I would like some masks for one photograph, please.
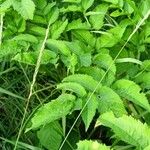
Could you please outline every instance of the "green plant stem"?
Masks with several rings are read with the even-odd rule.
[[[37,75],[40,67],[41,61],[45,46],[46,42],[46,41],[48,37],[50,26],[50,21],[46,30],[45,37],[43,41],[42,45],[40,49],[39,54],[36,65],[35,70],[33,76],[32,82],[30,87],[29,96],[28,94],[27,102],[24,113],[23,118],[21,122],[21,124],[17,138],[14,148],[14,150],[18,149],[17,148],[17,145],[19,141],[19,139],[21,135],[23,128],[24,121],[27,113],[27,111],[29,104],[31,98],[33,94],[33,90],[36,80]]]
[[[0,46],[2,43],[2,37],[3,33],[2,35],[3,31],[3,20],[4,14],[1,14],[0,17],[0,24],[1,22],[0,27]]]

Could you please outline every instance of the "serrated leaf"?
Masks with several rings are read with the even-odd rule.
[[[25,19],[33,19],[33,17],[35,9],[35,5],[32,0],[21,0],[20,2],[18,1],[13,0],[13,4],[12,4],[14,9]]]
[[[81,115],[84,123],[85,125],[85,130],[87,131],[92,121],[94,116],[95,116],[96,110],[98,107],[98,103],[96,95],[92,95],[91,97],[91,93],[89,93],[86,98],[83,99],[83,108],[87,101],[89,102],[87,104]]]
[[[111,56],[108,54],[104,54],[100,53],[96,55],[95,56],[93,59],[93,63],[99,66],[100,67],[105,69],[106,70],[110,68],[110,71],[114,73],[115,75],[116,71],[116,67]],[[110,67],[111,65],[111,69]]]
[[[61,118],[65,116],[70,113],[70,112],[74,105],[75,98],[76,97],[70,94],[63,94],[61,95],[57,98],[58,99],[53,100],[50,102],[40,107],[31,119],[31,124],[30,126],[30,122],[26,130],[26,132],[32,129],[34,129],[38,128],[43,125],[45,125]]]
[[[12,4],[12,0],[6,0],[1,4],[0,5],[0,14],[1,14],[7,11],[7,9],[9,9],[10,8]]]
[[[144,124],[138,120],[135,120],[133,117],[124,115],[122,117],[116,118],[112,112],[108,112],[100,116],[100,119],[98,119],[103,125],[111,128],[117,137],[118,137],[123,141],[130,144],[135,146],[139,149],[143,149],[149,145],[150,143],[150,131],[149,127],[145,124]]]
[[[90,8],[94,2],[94,0],[82,0],[81,3],[82,6],[85,12],[88,8]]]
[[[59,9],[56,7],[52,7],[52,8],[48,14],[47,13],[48,17],[49,24],[53,24],[58,18],[59,16]]]
[[[70,50],[66,43],[66,41],[56,40],[52,39],[48,39],[46,43],[49,49],[50,48],[52,50],[56,51],[56,52],[60,51],[60,53],[66,56],[70,56],[71,54]]]
[[[18,42],[13,41],[9,41],[11,40],[7,41],[3,42],[3,43],[0,47],[0,59],[2,59],[2,58],[10,55],[13,56],[19,52],[21,52],[21,47],[18,47],[20,46],[16,43]]]
[[[150,111],[150,106],[146,97],[144,93],[140,93],[141,89],[137,84],[132,81],[124,79],[123,79],[116,81],[113,85],[113,89],[122,97],[130,101],[131,101],[136,104],[144,108],[149,111]]]
[[[38,43],[38,39],[34,36],[29,34],[20,34],[16,36],[11,40],[20,41],[24,41],[32,43]]]
[[[100,28],[102,27],[104,22],[103,21],[106,13],[109,6],[110,5],[105,4],[101,4],[97,6],[96,7],[93,11],[93,12],[97,12],[100,14],[94,14],[90,16],[89,20],[92,25],[92,27],[96,30],[102,29]]]
[[[99,48],[108,47],[112,47],[120,41],[121,41],[121,37],[122,37],[128,24],[129,24],[129,21],[127,20],[123,20],[120,24],[113,28],[107,31],[107,34],[103,34],[101,37],[97,38],[96,47],[97,50],[101,49]]]
[[[37,61],[39,53],[39,51],[37,51],[31,52],[33,51],[29,52],[18,53],[12,60],[14,60],[27,64],[31,65],[35,65]],[[57,62],[58,58],[57,58],[55,53],[49,50],[44,50],[42,57],[41,64],[46,64],[50,63],[55,64]]]
[[[136,83],[140,84],[142,88],[149,89],[150,89],[150,72],[144,72],[140,74],[135,78]]]
[[[43,146],[49,150],[53,149],[54,150],[58,150],[61,143],[62,139],[63,132],[61,127],[58,122],[53,122],[49,124],[46,124],[48,125],[42,127],[37,133],[37,136],[40,142]]]
[[[89,32],[90,31],[84,30],[75,30],[74,32],[73,30],[73,34],[77,37],[78,40],[82,41],[86,44],[92,46],[90,47],[95,47],[96,42],[96,38],[93,36],[94,35]]]
[[[85,141],[79,141],[77,144],[78,147],[77,150],[109,150],[111,149],[103,144],[98,143],[97,141],[93,141],[89,140],[90,141],[86,140],[83,140]]]
[[[66,30],[68,31],[78,29],[82,30],[85,29],[90,29],[90,27],[87,22],[82,22],[81,19],[76,19],[78,20],[74,20],[70,23],[68,25]]]
[[[70,91],[75,93],[80,97],[84,97],[86,95],[86,91],[85,91],[84,87],[77,83],[72,82],[69,82],[65,83],[61,83],[57,85],[57,89],[62,89],[60,90],[67,91],[65,90]]]
[[[114,92],[111,88],[104,86],[102,86],[100,92],[98,94],[98,101],[99,105],[98,109],[100,113],[105,113],[111,111],[117,116],[123,116],[121,115],[126,114],[126,112],[123,102],[120,98],[118,94]]]
[[[65,21],[59,21],[55,22],[51,28],[51,35],[52,39],[58,39],[65,29],[68,23],[68,22],[67,18]]]
[[[98,82],[91,77],[91,76],[83,74],[76,74],[68,76],[63,79],[63,82],[74,82],[78,83],[84,87],[86,87],[84,88],[92,92],[94,91],[97,86],[97,88],[96,93],[97,91],[98,93],[101,87],[101,83],[98,87]]]

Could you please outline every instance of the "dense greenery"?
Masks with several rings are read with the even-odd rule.
[[[42,150],[46,149],[51,150],[113,150],[150,150],[150,106],[149,102],[150,98],[150,53],[149,49],[150,37],[150,23],[149,19],[150,11],[150,0],[44,0],[0,0],[0,104],[0,140],[1,138],[0,148],[4,150],[20,150],[24,149],[35,150]]]

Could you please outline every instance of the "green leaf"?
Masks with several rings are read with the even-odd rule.
[[[58,19],[59,15],[59,9],[57,7],[53,7],[49,13],[48,14],[48,20],[50,24],[52,24]]]
[[[93,141],[89,140],[90,141],[86,140],[83,140],[85,141],[79,141],[79,143],[77,143],[78,148],[76,149],[79,150],[109,150],[111,149],[103,144],[98,143],[97,141]]]
[[[99,93],[98,94],[99,99],[98,101],[99,105],[98,109],[100,113],[103,113],[111,111],[117,116],[123,116],[121,115],[126,114],[126,110],[125,110],[123,102],[120,98],[118,94],[114,92],[111,88],[104,86],[103,85]]]
[[[92,35],[94,34],[92,34],[88,31],[84,30],[75,30],[74,32],[73,30],[73,34],[77,37],[78,40],[82,41],[86,44],[92,46],[90,47],[95,47],[96,42],[96,38]]]
[[[1,4],[0,5],[0,14],[5,13],[11,6],[13,2],[12,0],[6,0]]]
[[[68,57],[68,56],[72,55],[71,54],[70,50],[66,43],[66,41],[57,40],[49,39],[48,39],[46,43],[49,49],[50,48],[52,50],[56,51],[56,52],[60,51],[60,53]]]
[[[7,41],[3,42],[3,43],[0,47],[0,60],[4,57],[9,56],[9,55],[13,56],[17,53],[21,51],[21,47],[17,44],[17,42],[11,40]]]
[[[150,60],[144,60],[142,63],[141,69],[146,71],[150,71]]]
[[[96,7],[93,11],[93,13],[90,17],[89,20],[92,25],[92,27],[96,30],[102,29],[100,28],[103,26],[104,22],[104,20],[103,22],[106,13],[108,9],[109,5],[105,4],[101,4],[97,6]],[[96,13],[97,11],[97,15]]]
[[[58,122],[53,122],[44,126],[37,132],[37,136],[40,142],[43,146],[49,150],[58,150],[61,143],[62,139],[63,132],[61,127]]]
[[[67,18],[65,21],[56,21],[51,28],[51,35],[52,39],[58,39],[63,32],[64,32],[66,27],[68,23],[68,22]]]
[[[90,8],[94,2],[94,0],[81,0],[81,4],[85,12],[88,8]]]
[[[100,92],[99,91],[101,87],[101,83],[99,86],[98,85],[98,84],[98,82],[91,77],[92,76],[81,74],[76,74],[68,76],[63,79],[63,82],[74,82],[78,83],[84,87],[86,87],[84,88],[92,92],[94,91],[94,89],[98,86],[96,92]]]
[[[135,78],[136,83],[140,84],[142,88],[149,89],[150,89],[150,72],[144,72],[140,74]]]
[[[103,76],[105,73],[105,71],[96,66],[92,67],[94,66],[90,66],[88,67],[84,67],[80,68],[79,73],[88,74],[86,75],[92,76],[94,80],[100,81]]]
[[[11,40],[20,41],[24,41],[32,43],[38,43],[38,39],[34,36],[29,34],[20,34],[16,36]]]
[[[85,105],[87,101],[88,101],[87,105],[83,111],[81,116],[82,116],[83,121],[85,125],[85,130],[87,131],[92,121],[94,116],[95,116],[96,110],[98,108],[98,104],[96,95],[95,94],[91,96],[92,93],[89,93],[86,98],[83,99],[83,107]]]
[[[144,93],[141,93],[141,89],[137,84],[132,81],[124,79],[123,79],[116,81],[113,85],[113,89],[122,97],[130,101],[131,101],[136,104],[144,108],[149,111],[150,111],[150,106],[146,97]]]
[[[14,9],[25,19],[33,19],[33,17],[35,9],[35,5],[32,0],[21,0],[20,2],[15,0],[13,0],[13,4],[12,4]]]
[[[76,19],[78,20],[74,20],[70,23],[68,25],[66,30],[68,31],[78,29],[82,30],[85,29],[83,30],[90,29],[90,27],[88,23],[86,22],[82,22],[82,20],[80,19]]]
[[[84,97],[86,95],[86,91],[85,91],[84,87],[77,83],[72,82],[69,82],[65,83],[61,83],[57,85],[57,89],[62,89],[60,90],[67,91],[65,90],[70,91],[75,93],[80,97]]]
[[[119,42],[120,42],[123,35],[127,26],[129,23],[129,21],[127,20],[123,20],[120,24],[113,28],[107,31],[107,34],[103,34],[102,36],[97,39],[96,45],[96,49],[99,50],[100,48],[107,47],[112,47]]]
[[[75,98],[76,97],[70,94],[63,94],[61,95],[57,98],[58,99],[53,100],[50,102],[40,107],[31,119],[30,123],[27,125],[30,127],[27,127],[26,132],[32,129],[34,129],[38,128],[43,125],[45,125],[61,118],[65,116],[70,113],[70,112],[74,105]],[[31,122],[31,126],[30,124]]]
[[[139,149],[143,149],[149,145],[150,143],[150,131],[149,127],[145,124],[141,123],[139,120],[135,120],[133,117],[124,115],[122,117],[116,118],[113,113],[109,112],[100,116],[100,119],[98,119],[103,125],[111,128],[117,137],[118,137],[123,141],[127,143],[135,146]]]
[[[116,67],[111,56],[108,54],[104,54],[100,53],[96,55],[95,56],[93,59],[93,63],[106,70],[110,68],[110,72],[111,70],[115,75],[116,71]],[[111,69],[110,67],[111,65]]]
[[[18,53],[12,60],[14,60],[27,64],[31,65],[35,65],[37,62],[38,57],[39,53],[39,51],[37,51],[31,52],[33,51],[29,52]],[[56,64],[56,63],[58,59],[59,58],[57,58],[55,53],[49,50],[44,50],[42,57],[41,64],[47,64],[49,63]]]

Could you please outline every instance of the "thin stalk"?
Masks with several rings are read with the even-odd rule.
[[[50,21],[46,30],[45,37],[43,41],[42,45],[40,49],[37,61],[35,69],[33,76],[32,82],[30,86],[30,89],[29,94],[27,99],[27,103],[25,109],[22,121],[21,120],[21,125],[19,131],[15,144],[14,149],[15,150],[17,149],[17,147],[19,140],[20,137],[23,129],[23,126],[27,112],[27,111],[31,97],[32,97],[33,93],[34,86],[36,81],[37,75],[38,74],[41,63],[42,56],[44,51],[45,45],[48,37],[50,26]]]
[[[0,46],[2,43],[2,37],[3,33],[2,35],[3,31],[3,20],[4,14],[1,14],[0,17]]]

